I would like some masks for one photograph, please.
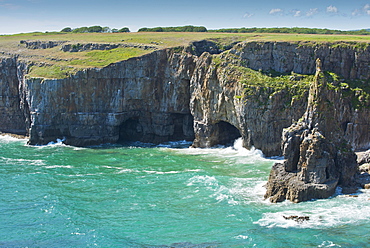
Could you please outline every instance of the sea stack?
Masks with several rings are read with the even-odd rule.
[[[315,77],[310,87],[309,93],[307,110],[298,122],[283,130],[282,137],[282,151],[284,158],[284,162],[275,164],[272,168],[267,185],[267,191],[264,197],[274,203],[289,200],[296,203],[313,199],[328,198],[334,194],[337,186],[341,186],[345,192],[350,192],[355,190],[355,175],[358,169],[356,161],[356,156],[351,147],[343,137],[338,116],[339,112],[336,107],[336,98],[333,90],[329,89],[327,81],[328,75],[321,69],[321,61],[318,57],[316,61],[316,72]]]

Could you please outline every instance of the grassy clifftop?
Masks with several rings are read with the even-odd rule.
[[[231,33],[128,33],[61,33],[34,33],[0,36],[0,54],[7,55],[17,55],[19,59],[31,63],[29,74],[30,77],[63,78],[81,69],[96,67],[100,68],[108,65],[112,63],[143,55],[158,49],[173,47],[186,46],[191,42],[207,39],[212,40],[221,45],[225,45],[241,41],[275,41],[329,43],[352,42],[352,44],[365,43],[370,43],[370,36],[338,35],[313,35],[297,34],[239,33],[235,34]],[[87,44],[112,44],[119,46],[105,50],[85,49],[78,49]],[[45,44],[51,41],[58,44],[52,47],[41,49],[34,49],[38,47],[27,46],[28,43],[36,42],[37,40],[41,44]],[[70,51],[62,51],[61,48],[65,45],[70,45]]]

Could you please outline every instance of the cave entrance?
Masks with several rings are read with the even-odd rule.
[[[193,118],[191,114],[167,113],[152,113],[151,119],[140,117],[132,117],[123,122],[119,127],[119,137],[117,142],[122,143],[136,141],[158,144],[163,142],[185,140],[190,141],[194,139]]]
[[[215,135],[217,140],[217,144],[222,145],[228,146],[233,144],[236,139],[241,137],[241,133],[240,132],[235,126],[229,123],[224,121],[221,121],[215,124]]]
[[[173,113],[172,112],[171,117],[172,120],[170,122],[172,126],[173,124],[173,133],[169,135],[169,141],[174,141],[185,140],[190,141],[194,139],[193,118],[194,117],[190,114],[182,114]]]
[[[120,143],[130,141],[138,141],[142,139],[143,135],[143,130],[142,126],[139,121],[138,118],[130,118],[122,123],[119,128],[119,138],[118,142]]]

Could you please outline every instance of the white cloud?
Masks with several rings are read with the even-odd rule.
[[[370,4],[367,4],[365,5],[360,9],[355,9],[352,13],[353,16],[369,15],[370,15]]]
[[[310,17],[318,13],[318,8],[312,8],[314,9],[310,9],[310,10],[306,12],[306,16]]]
[[[302,15],[302,11],[298,10],[294,10],[292,11],[294,15],[294,17],[300,17]]]
[[[326,8],[326,12],[331,13],[338,13],[338,11],[337,7],[331,5]]]
[[[368,15],[370,15],[370,4],[366,4],[363,8],[364,12]]]
[[[270,14],[274,14],[283,13],[283,10],[279,8],[275,8],[277,9],[271,9],[269,13]]]
[[[253,16],[255,14],[252,14],[248,12],[246,12],[243,16],[243,18],[249,18]]]

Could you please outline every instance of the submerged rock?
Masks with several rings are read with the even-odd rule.
[[[308,216],[295,216],[291,215],[293,216],[283,216],[284,219],[289,220],[293,220],[299,223],[303,223],[305,221],[309,221],[310,219],[310,217]]]

